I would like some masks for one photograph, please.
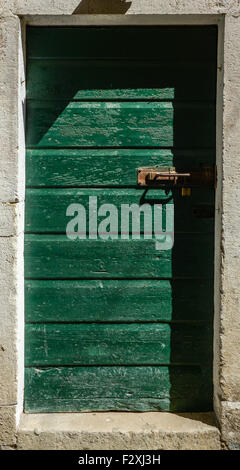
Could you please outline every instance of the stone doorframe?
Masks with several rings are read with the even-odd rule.
[[[49,449],[199,449],[240,448],[240,5],[238,0],[133,0],[128,2],[123,14],[115,14],[123,0],[50,0],[0,0],[0,209],[0,422],[0,448]],[[215,241],[215,303],[214,326],[214,413],[185,414],[153,413],[90,413],[27,415],[23,413],[24,367],[24,273],[23,264],[25,169],[25,144],[24,125],[25,103],[25,32],[27,24],[43,26],[102,25],[207,25],[218,24],[217,134],[217,154],[218,182],[216,194]],[[103,14],[99,14],[100,1]]]

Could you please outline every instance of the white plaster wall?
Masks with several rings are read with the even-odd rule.
[[[18,358],[18,346],[19,342],[23,343],[23,339],[19,335],[19,319],[20,311],[18,302],[19,288],[18,278],[19,274],[19,264],[22,249],[19,251],[19,243],[20,233],[23,229],[21,222],[23,210],[23,200],[24,188],[19,178],[19,150],[18,97],[18,79],[19,75],[18,66],[19,34],[19,28],[20,22],[18,17],[9,14],[0,17],[0,145],[1,149],[0,156],[0,209],[1,219],[0,242],[0,258],[1,262],[0,271],[0,444],[7,445],[14,445],[16,438],[17,408],[19,389]]]
[[[131,5],[126,14],[213,14],[226,13],[235,14],[239,14],[240,9],[239,0],[151,0],[128,0]],[[15,2],[13,1],[12,11],[15,13],[24,15],[29,14],[46,14],[58,15],[63,14],[65,15],[74,13],[82,2],[78,0],[68,0],[68,2],[61,0],[56,1],[40,0],[15,0]],[[101,0],[103,5],[101,13],[115,13],[109,11],[110,8],[114,9],[115,0]],[[100,0],[89,0],[88,5],[86,8],[86,13],[96,13],[96,8],[99,8]]]

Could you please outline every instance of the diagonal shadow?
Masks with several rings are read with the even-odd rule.
[[[74,10],[73,14],[125,14],[131,6],[132,2],[124,0],[82,0],[78,7]]]

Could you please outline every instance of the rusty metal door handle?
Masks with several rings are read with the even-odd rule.
[[[191,175],[190,173],[181,173],[176,171],[175,168],[151,168],[145,167],[138,169],[138,184],[141,185],[164,184],[168,183],[171,185],[176,185],[180,183],[184,184]]]
[[[154,187],[154,186],[183,187],[200,187],[204,186],[211,187],[216,187],[216,167],[205,166],[197,169],[193,169],[188,172],[180,172],[176,171],[175,167],[146,167],[138,168],[138,185]]]

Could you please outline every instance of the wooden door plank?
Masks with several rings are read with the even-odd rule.
[[[158,222],[160,227],[162,221],[163,230],[167,229],[165,219],[170,206],[174,217],[175,232],[214,232],[214,191],[206,189],[192,189],[191,198],[181,198],[180,193],[181,189],[166,194],[166,190],[150,190],[146,193],[144,189],[131,189],[127,188],[121,189],[61,189],[26,189],[26,206],[25,229],[27,233],[56,232],[66,232],[66,228],[69,221],[78,214],[76,212],[70,217],[66,215],[67,208],[72,204],[80,204],[85,210],[86,217],[87,233],[89,230],[89,216],[91,213],[89,207],[90,198],[95,198],[98,209],[105,204],[112,204],[112,211],[117,211],[118,217],[118,232],[121,233],[121,220],[126,218],[124,209],[122,213],[122,207],[128,207],[134,211],[145,204],[148,205],[148,210],[154,219],[154,208],[152,204],[157,204],[162,205],[162,220],[158,213]],[[130,210],[129,223],[129,233],[132,233],[137,228],[131,224],[135,217]],[[198,217],[195,213],[195,209],[200,206],[206,210],[206,216]],[[140,223],[140,232],[144,233],[144,225],[146,222],[146,217],[142,212]],[[109,215],[109,211],[105,216],[98,215],[98,224]],[[81,230],[80,223],[74,230]],[[209,217],[207,211],[209,208]]]
[[[163,411],[210,410],[212,405],[212,392],[211,387],[206,379],[211,372],[210,370],[202,371],[200,367],[179,367],[156,366],[130,367],[95,367],[65,367],[43,369],[39,368],[25,368],[25,409],[29,412],[79,411],[96,410],[100,411],[109,410],[143,411],[154,410]]]
[[[27,324],[25,330],[26,337],[25,350],[25,366],[44,366],[95,365],[113,365],[190,364],[188,365],[206,363],[211,357],[211,325],[188,325],[184,324],[174,325],[156,323],[152,324],[94,324]]]
[[[28,84],[27,99],[46,100],[52,100],[65,99],[70,101],[75,100],[146,100],[202,101],[215,101],[215,63],[193,61],[189,62],[179,61],[174,62],[157,60],[148,61],[146,66],[146,61],[129,59],[116,61],[110,59],[96,60],[66,60],[43,59],[41,60],[28,60],[27,77]]]
[[[141,58],[147,61],[153,58],[157,58],[171,62],[181,60],[196,61],[196,57],[199,61],[216,61],[217,33],[217,26],[152,26],[128,26],[105,26],[87,27],[81,26],[80,28],[72,27],[28,27],[27,38],[27,52],[28,58],[44,58],[48,57],[52,59],[57,58],[111,58],[117,61],[122,58],[130,58],[134,60]]]
[[[193,151],[185,149],[179,151],[172,149],[149,149],[144,149],[83,149],[37,149],[27,150],[26,157],[26,185],[43,187],[48,186],[64,187],[73,186],[135,186],[137,181],[136,172],[137,168],[144,166],[176,166],[177,169],[198,167],[204,165],[214,164],[215,160],[215,150],[195,150]]]
[[[189,280],[100,280],[56,281],[25,281],[25,316],[26,322],[37,322],[41,323],[52,322],[152,322],[158,321],[185,322],[197,322],[208,321],[212,318],[213,308],[213,282],[206,280],[196,280]]]
[[[30,101],[28,105],[27,122],[27,147],[71,147],[75,146],[94,147],[172,147],[173,145],[177,148],[204,148],[215,147],[215,106],[210,103],[189,103],[173,104],[169,102],[74,102],[58,101],[52,102],[44,101]]]
[[[120,240],[69,240],[65,235],[25,235],[25,277],[30,278],[64,279],[93,278],[154,278],[158,277],[165,278],[178,277],[183,278],[187,277],[206,278],[210,279],[213,274],[213,238],[211,234],[179,234],[175,240],[174,249],[156,250],[155,240]],[[170,236],[165,236],[162,242],[171,242]]]

